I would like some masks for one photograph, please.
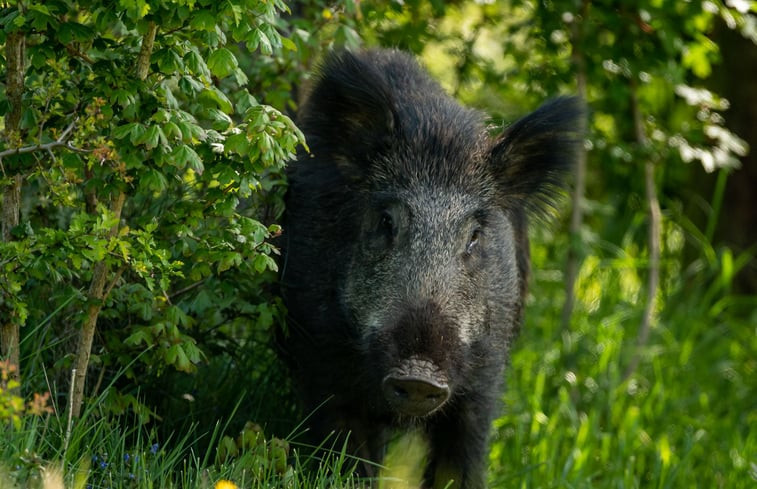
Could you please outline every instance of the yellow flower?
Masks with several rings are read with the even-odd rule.
[[[237,485],[231,481],[227,480],[219,480],[215,485],[215,489],[238,489]]]

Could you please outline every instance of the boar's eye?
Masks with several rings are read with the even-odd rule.
[[[482,229],[476,228],[472,232],[466,247],[465,251],[466,255],[471,255],[475,250],[479,244],[482,233]]]
[[[395,225],[394,220],[389,210],[384,210],[381,214],[379,219],[378,230],[379,234],[387,238],[388,243],[392,241],[396,235],[397,230]]]
[[[401,232],[403,219],[402,211],[397,203],[392,202],[388,203],[380,203],[371,209],[367,217],[365,230],[367,239],[363,243],[369,248],[369,252],[377,258],[381,255],[376,254],[390,249],[396,244]]]

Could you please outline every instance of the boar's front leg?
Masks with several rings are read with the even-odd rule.
[[[488,448],[488,437],[495,404],[493,400],[477,396],[475,399],[465,399],[455,405],[455,409],[440,416],[430,428],[431,459],[426,471],[426,480],[429,487],[435,489],[482,489],[486,487],[486,464]]]

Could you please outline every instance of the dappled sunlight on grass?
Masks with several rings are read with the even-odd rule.
[[[490,463],[491,487],[569,487],[576,488],[695,487],[752,488],[757,480],[757,412],[755,408],[757,368],[757,299],[750,297],[735,298],[728,291],[736,261],[727,250],[715,251],[687,277],[679,269],[665,268],[666,282],[659,294],[659,310],[648,343],[639,351],[641,362],[628,378],[622,376],[636,350],[636,334],[644,305],[646,263],[628,258],[634,253],[615,249],[616,257],[593,256],[585,260],[578,282],[578,304],[569,328],[561,331],[553,298],[561,293],[562,282],[537,275],[523,333],[514,348],[505,399],[505,415],[496,421]],[[677,234],[667,240],[672,251],[681,252],[679,227],[670,227]],[[535,265],[549,267],[554,258],[535,250]],[[664,266],[681,261],[675,255]]]

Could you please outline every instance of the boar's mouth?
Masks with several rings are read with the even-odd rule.
[[[401,415],[416,417],[425,417],[436,411],[444,405],[450,396],[450,389],[446,377],[435,364],[427,360],[414,357],[402,362],[399,367],[392,368],[382,381],[382,391],[385,399],[392,410]]]

